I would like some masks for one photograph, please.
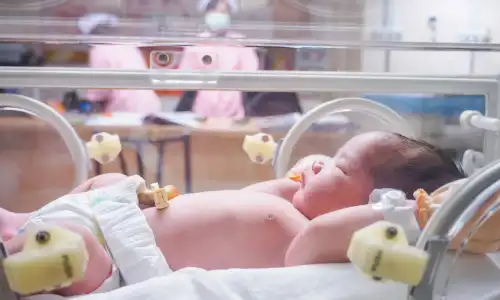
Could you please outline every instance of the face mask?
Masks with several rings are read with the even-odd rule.
[[[231,20],[229,15],[227,13],[215,12],[210,12],[205,15],[205,23],[209,28],[212,31],[216,32],[222,30],[227,29],[230,25]]]

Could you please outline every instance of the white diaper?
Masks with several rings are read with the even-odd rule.
[[[145,182],[140,176],[132,176],[117,184],[83,193],[64,196],[48,204],[32,215],[24,228],[28,228],[41,223],[69,223],[84,226],[100,238],[103,244],[108,250],[116,266],[111,277],[95,292],[106,292],[124,285],[134,284],[154,277],[166,275],[171,271],[162,253],[156,244],[154,235],[138,205],[137,188]]]

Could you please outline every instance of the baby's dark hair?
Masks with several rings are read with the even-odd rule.
[[[403,191],[409,198],[413,198],[414,191],[421,188],[430,193],[447,183],[466,177],[460,165],[454,161],[442,150],[428,143],[416,140],[397,134],[393,134],[390,139],[395,138],[395,141],[387,141],[392,145],[388,155],[382,155],[381,160],[373,166],[374,188],[393,188]]]

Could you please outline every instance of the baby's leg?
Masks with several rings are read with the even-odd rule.
[[[285,266],[290,266],[329,263],[338,263],[347,262],[347,251],[352,235],[358,230],[383,219],[383,214],[379,211],[373,210],[370,205],[364,205],[351,207],[325,214],[314,219],[295,237],[287,251],[285,261]]]
[[[18,213],[12,212],[2,208],[0,208],[0,238],[3,242],[11,239],[27,221],[29,217],[29,213]]]
[[[117,173],[107,173],[109,174],[104,174],[96,176],[91,178],[74,189],[70,193],[72,194],[85,192],[91,190],[100,188],[117,183],[127,178],[128,176],[123,174]]]
[[[86,228],[72,224],[58,224],[58,225],[81,235],[85,242],[89,257],[89,259],[85,275],[85,279],[70,286],[53,292],[62,296],[72,296],[91,293],[101,286],[104,281],[110,276],[112,268],[112,263],[108,254],[104,248],[99,242],[97,238]],[[5,243],[8,253],[13,254],[21,251],[25,241],[25,234],[21,234],[14,237]]]
[[[29,217],[30,213],[16,213],[8,211],[4,209],[0,208],[0,238],[5,241],[11,239],[27,221]],[[70,192],[70,194],[80,193],[110,185],[114,184],[127,178],[127,176],[122,174],[114,173],[110,173],[97,176],[90,179],[80,185]]]

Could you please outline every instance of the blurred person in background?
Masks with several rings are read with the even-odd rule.
[[[84,98],[93,102],[104,102],[104,112],[130,112],[146,114],[161,111],[161,101],[154,90],[122,90],[100,89],[98,90],[88,90]],[[93,45],[89,51],[89,67],[99,69],[147,70],[148,66],[139,48],[131,45]],[[93,13],[81,17],[78,21],[78,27],[83,34],[94,35],[102,34],[107,32],[118,23],[118,18],[113,15],[102,13]]]
[[[254,48],[242,45],[226,44],[222,41],[200,43],[193,46],[185,47],[179,67],[180,70],[207,71],[233,71],[237,70],[254,71],[259,70],[259,59]],[[199,90],[195,94],[187,92],[181,99],[176,109],[178,111],[185,111],[190,110],[201,116],[208,117],[225,117],[237,120],[245,117],[245,111],[243,95],[242,91]],[[204,20],[207,30],[199,35],[201,37],[244,38],[243,34],[230,30],[231,16],[238,8],[235,0],[200,0],[198,4],[198,10],[204,14]]]
[[[231,14],[235,13],[238,9],[237,3],[233,0],[199,0],[197,8],[198,10],[203,13],[205,25],[207,26],[208,33],[218,36],[225,37],[226,35],[235,34],[235,33],[229,31],[231,23]],[[236,35],[236,37],[243,37],[243,35]]]

